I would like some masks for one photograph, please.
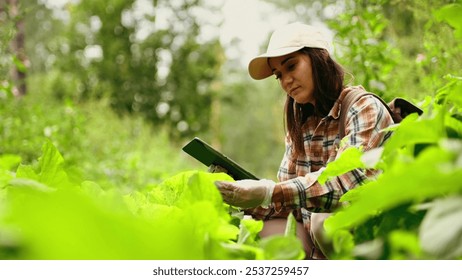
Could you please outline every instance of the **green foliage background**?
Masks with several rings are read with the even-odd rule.
[[[41,1],[21,0],[19,17],[11,18],[7,5],[0,8],[0,220],[0,259],[300,259],[304,257],[300,245],[290,230],[286,236],[263,239],[257,237],[262,225],[223,203],[213,184],[216,179],[231,179],[224,174],[207,174],[205,168],[180,151],[181,147],[192,135],[202,137],[259,176],[274,180],[283,150],[282,110],[284,98],[275,80],[251,81],[243,67],[225,57],[225,49],[237,46],[223,46],[216,37],[203,40],[207,24],[221,24],[199,18],[197,11],[201,9],[217,14],[221,9],[202,1],[152,1],[153,10],[169,14],[171,20],[145,37],[136,36],[141,20],[155,25],[160,20],[153,15],[127,20],[135,1],[83,1],[65,6],[67,20],[58,19]],[[379,167],[385,171],[381,176],[344,196],[345,207],[327,221],[326,228],[335,245],[334,259],[460,259],[462,255],[461,225],[462,107],[461,49],[462,29],[460,1],[359,1],[267,1],[278,9],[292,15],[292,20],[325,25],[334,32],[336,58],[352,73],[349,83],[362,85],[388,99],[395,96],[405,97],[420,105],[426,112],[421,117],[411,116],[394,129],[394,135],[383,149],[366,154],[354,150],[326,169],[324,180],[353,168]],[[15,23],[20,20],[26,23],[26,51],[30,62],[19,61],[10,44],[16,34]],[[17,83],[9,74],[13,67],[26,72],[28,93],[20,99],[14,96]],[[85,52],[97,48],[104,54],[88,59]]]

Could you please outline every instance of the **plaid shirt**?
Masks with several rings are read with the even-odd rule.
[[[373,96],[364,96],[352,105],[347,115],[347,122],[345,126],[345,144],[340,147],[339,130],[339,119],[342,101],[345,95],[343,91],[339,98],[327,116],[318,122],[313,118],[308,118],[303,127],[305,156],[294,158],[292,154],[292,148],[289,138],[286,136],[286,149],[279,169],[278,176],[279,181],[276,185],[273,194],[271,206],[266,209],[259,206],[247,212],[255,217],[264,220],[277,217],[286,217],[292,211],[298,219],[303,221],[306,230],[310,233],[310,217],[312,212],[330,212],[339,206],[339,199],[344,193],[360,184],[369,177],[376,176],[378,171],[357,169],[331,179],[324,184],[320,184],[317,180],[310,180],[310,173],[317,171],[336,159],[345,149],[351,146],[362,146],[364,151],[383,145],[384,141],[389,137],[390,132],[381,132],[381,130],[393,124],[393,120],[382,103]],[[322,254],[319,250],[315,250],[313,258],[323,258]]]

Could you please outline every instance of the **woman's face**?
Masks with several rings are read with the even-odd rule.
[[[268,63],[271,68],[273,73],[279,81],[282,89],[298,103],[303,104],[310,103],[315,104],[314,93],[314,83],[312,73],[312,69],[311,60],[309,56],[300,52],[297,52],[279,57],[269,58]]]

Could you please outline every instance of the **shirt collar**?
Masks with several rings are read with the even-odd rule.
[[[328,116],[330,116],[335,119],[338,119],[340,115],[341,111],[341,104],[348,91],[343,90],[340,94],[329,113]]]

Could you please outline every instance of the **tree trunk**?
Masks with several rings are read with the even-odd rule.
[[[20,15],[19,8],[18,0],[7,0],[9,7],[9,11],[10,13],[9,18],[15,22],[16,34],[11,43],[11,47],[13,55],[13,57],[15,60],[14,66],[11,73],[13,82],[15,86],[13,92],[15,96],[24,96],[26,93],[26,69],[28,62],[25,51],[25,29],[23,16]]]

